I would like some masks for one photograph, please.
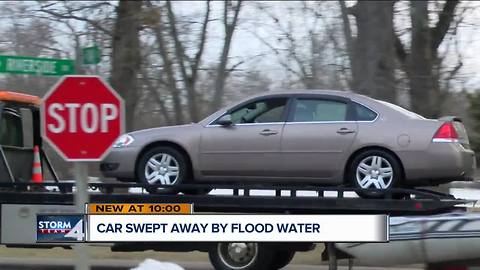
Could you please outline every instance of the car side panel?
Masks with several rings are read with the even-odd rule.
[[[112,149],[112,152],[107,156],[106,160],[110,161],[117,156],[117,151],[120,159],[120,163],[122,167],[125,166],[134,170],[136,162],[138,159],[142,151],[153,144],[161,142],[174,144],[179,146],[187,152],[192,163],[193,168],[198,168],[198,148],[200,137],[200,131],[203,127],[197,124],[191,124],[187,125],[169,127],[165,127],[149,130],[147,133],[145,130],[137,132],[130,133],[135,140],[130,146],[118,149]],[[123,153],[132,153],[124,156]],[[196,173],[194,169],[194,177]]]
[[[424,151],[404,151],[399,153],[402,159],[406,168],[406,179],[408,184],[415,185],[420,185],[440,183],[457,180],[465,180],[472,179],[476,165],[473,151],[465,149],[459,143],[433,143]]]
[[[284,122],[274,123],[238,124],[227,127],[214,125],[202,128],[201,134],[199,160],[197,169],[201,176],[201,180],[230,180],[236,178],[245,177],[245,180],[260,180],[264,177],[274,176],[279,167],[280,157],[280,140],[283,132]],[[269,135],[262,135],[263,130],[268,130],[277,133]]]
[[[422,184],[433,184],[456,180],[466,180],[473,177],[473,173],[476,166],[474,153],[471,149],[466,149],[459,143],[442,143],[432,142],[433,135],[443,123],[442,121],[432,120],[413,120],[409,123],[410,135],[410,145],[402,147],[398,150],[398,154],[401,159],[405,168],[406,179],[408,183],[413,185]]]
[[[308,179],[313,180],[321,184],[331,184],[340,183],[338,176],[339,172],[343,170],[342,164],[350,151],[350,147],[355,140],[357,129],[357,123],[353,121],[349,122],[328,122],[318,123],[314,122],[298,123],[287,123],[285,127],[282,142],[282,160],[281,173],[285,178],[298,179]],[[338,132],[341,128],[353,131],[352,133],[340,134]]]
[[[357,139],[352,150],[355,151],[368,147],[382,147],[392,151],[397,155],[401,162],[404,169],[407,184],[414,185],[434,184],[467,177],[471,175],[475,166],[474,154],[471,150],[465,149],[459,144],[455,143],[432,143],[432,138],[443,122],[435,120],[407,119],[398,119],[394,122],[391,115],[388,122],[386,119],[380,119],[373,123],[359,123]]]
[[[397,152],[398,146],[395,141],[401,132],[397,130],[397,125],[385,121],[380,116],[375,122],[357,122],[357,134],[352,146],[346,154],[342,164],[341,165],[344,169],[338,172],[337,177],[338,181],[345,182],[345,173],[348,168],[349,164],[348,164],[353,156],[367,148],[376,147],[387,149],[393,152]]]

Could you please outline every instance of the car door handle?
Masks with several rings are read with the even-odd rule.
[[[274,135],[278,133],[278,131],[267,129],[263,129],[265,130],[262,130],[259,134],[266,136]]]
[[[346,134],[355,133],[355,130],[350,129],[346,128],[341,128],[338,130],[337,131],[338,134],[343,134],[341,135]]]

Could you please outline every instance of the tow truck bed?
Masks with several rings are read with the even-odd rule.
[[[380,213],[395,215],[435,214],[459,209],[458,205],[470,203],[471,201],[457,199],[451,195],[426,190],[406,189],[394,189],[384,194],[384,198],[366,199],[355,197],[345,197],[345,193],[357,191],[351,188],[302,186],[258,185],[239,185],[211,184],[210,188],[231,190],[232,195],[175,195],[159,194],[123,193],[115,194],[91,193],[88,200],[93,203],[193,203],[195,212],[203,212],[286,213],[339,214],[353,213],[357,214]],[[0,187],[9,188],[9,190],[0,191],[0,204],[34,204],[57,205],[74,205],[74,192],[71,193],[73,182],[59,182],[38,184],[26,183],[0,183]],[[143,187],[139,184],[119,183],[89,183],[90,188],[97,189],[105,189]],[[15,189],[28,187],[56,186],[65,192],[39,191],[26,191],[20,192]],[[266,190],[274,192],[273,196],[259,195],[251,195],[253,190]],[[200,189],[206,186],[205,185],[182,185],[179,189]],[[313,191],[314,196],[296,196],[300,191]],[[403,194],[406,199],[394,199],[399,194]],[[328,192],[337,194],[333,196],[324,196]]]

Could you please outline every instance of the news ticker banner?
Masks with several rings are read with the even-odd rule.
[[[86,208],[86,214],[70,215],[42,214],[37,215],[37,242],[178,242],[385,242],[389,240],[389,219],[387,215],[307,215],[285,214],[194,214],[192,204],[88,204]]]

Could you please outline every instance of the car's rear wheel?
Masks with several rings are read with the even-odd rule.
[[[266,270],[271,269],[271,265],[273,258],[273,252],[271,249],[260,243],[218,243],[213,246],[209,252],[209,257],[212,264],[216,270]]]
[[[151,193],[174,194],[179,192],[175,187],[184,181],[189,169],[187,161],[184,155],[173,147],[165,146],[156,146],[145,152],[140,158],[137,165],[137,171],[136,173],[140,183],[144,184],[146,190]],[[160,185],[158,184],[171,186],[173,188],[167,187],[155,187],[151,185]]]
[[[357,192],[359,196],[368,198],[375,197],[382,197],[385,195],[385,191],[398,186],[402,180],[402,169],[400,164],[396,158],[391,154],[385,151],[376,149],[362,152],[353,158],[349,171],[349,180],[355,187],[361,189],[361,191]]]
[[[282,268],[286,266],[291,262],[295,255],[295,251],[289,250],[278,250],[274,252],[273,259],[271,266],[271,269],[277,270]]]

